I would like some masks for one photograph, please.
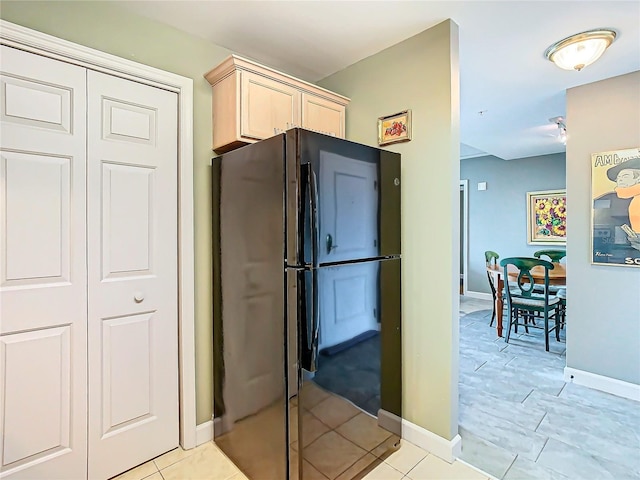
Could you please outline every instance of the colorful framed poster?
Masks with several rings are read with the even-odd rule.
[[[591,164],[592,184],[591,188],[592,206],[592,264],[640,267],[640,147],[628,149],[596,153],[591,155]]]
[[[534,245],[566,244],[566,214],[567,210],[566,199],[566,190],[551,190],[547,191],[527,192],[527,244]]]
[[[378,118],[378,144],[381,146],[400,142],[411,141],[411,110],[406,110],[395,114]]]

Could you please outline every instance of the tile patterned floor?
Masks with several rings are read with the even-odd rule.
[[[408,442],[400,441],[400,447],[389,453],[388,445],[398,442],[397,436],[372,436],[372,417],[328,393],[320,391],[306,418],[308,431],[303,433],[305,442],[335,446],[335,455],[310,459],[308,480],[428,480],[520,479],[581,480],[640,480],[640,405],[636,402],[564,382],[561,372],[566,364],[564,343],[551,340],[551,352],[546,353],[538,331],[519,335],[509,344],[495,337],[495,328],[488,327],[489,317],[460,319],[460,433],[463,439],[462,457],[451,464]],[[119,476],[113,480],[241,480],[247,478],[211,441],[189,451],[178,448]],[[460,315],[491,308],[490,302],[461,297]],[[256,478],[251,480],[281,480]]]
[[[459,431],[463,440],[461,459],[500,479],[617,480],[640,480],[640,403],[563,381],[563,369],[567,365],[563,330],[560,343],[550,338],[550,352],[545,352],[542,330],[530,330],[529,334],[522,332],[508,344],[496,337],[495,327],[489,327],[491,302],[460,297],[460,348]],[[464,316],[480,310],[488,311],[488,315]]]
[[[308,480],[325,480],[332,478],[340,480],[487,480],[489,476],[459,460],[450,464],[408,442],[402,441],[400,448],[386,458],[376,458],[373,453],[366,453],[336,477],[327,477],[319,471],[315,470],[316,475],[310,475]],[[194,449],[186,451],[179,448],[131,470],[112,480],[243,480],[248,478],[210,441]],[[349,442],[334,431],[330,431],[322,437],[329,441],[339,440],[342,449],[342,443]],[[254,478],[253,480],[282,480]],[[326,472],[332,471],[330,467]]]
[[[305,387],[305,404],[312,407],[305,415],[302,433],[304,441],[309,447],[305,456],[305,480],[447,480],[487,480],[489,476],[460,461],[450,464],[422,449],[379,428],[376,419],[339,397],[311,384],[311,388]],[[224,454],[214,443],[208,442],[198,448],[187,451],[178,448],[119,476],[115,480],[241,480],[247,478]],[[250,480],[283,480],[255,476]],[[300,439],[292,439],[295,448]]]

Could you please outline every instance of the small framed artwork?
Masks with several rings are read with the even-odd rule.
[[[531,245],[566,244],[566,214],[567,210],[566,199],[566,190],[551,190],[547,191],[527,192],[527,243]]]
[[[411,140],[411,110],[406,110],[395,114],[378,118],[378,143],[380,146],[409,141]]]

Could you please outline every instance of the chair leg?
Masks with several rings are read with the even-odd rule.
[[[516,309],[509,308],[509,314],[508,319],[507,330],[505,338],[505,342],[508,343],[510,338],[511,329],[513,321],[513,317],[514,309],[517,313]],[[517,332],[517,321],[516,323],[516,334]],[[516,318],[517,320],[517,315]]]
[[[495,297],[493,303],[493,307],[492,316],[490,322],[490,327],[492,327],[496,316],[496,302]]]
[[[548,312],[545,312],[544,319],[544,324],[545,344],[545,349],[548,353],[549,349],[549,323]]]
[[[555,318],[555,327],[556,341],[560,342],[560,328],[562,324],[562,320],[560,307],[556,307],[556,310],[554,318]]]

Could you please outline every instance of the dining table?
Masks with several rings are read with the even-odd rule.
[[[503,304],[504,274],[504,267],[494,264],[486,266],[487,270],[493,277],[496,288],[495,302],[496,318],[497,319],[496,326],[498,337],[502,337],[503,331]],[[566,285],[566,264],[555,262],[553,264],[554,268],[549,271],[549,285],[553,285],[562,286]],[[545,269],[539,265],[532,268],[530,272],[535,284],[545,284]],[[507,273],[510,281],[517,281],[520,270],[513,265],[507,265]]]

